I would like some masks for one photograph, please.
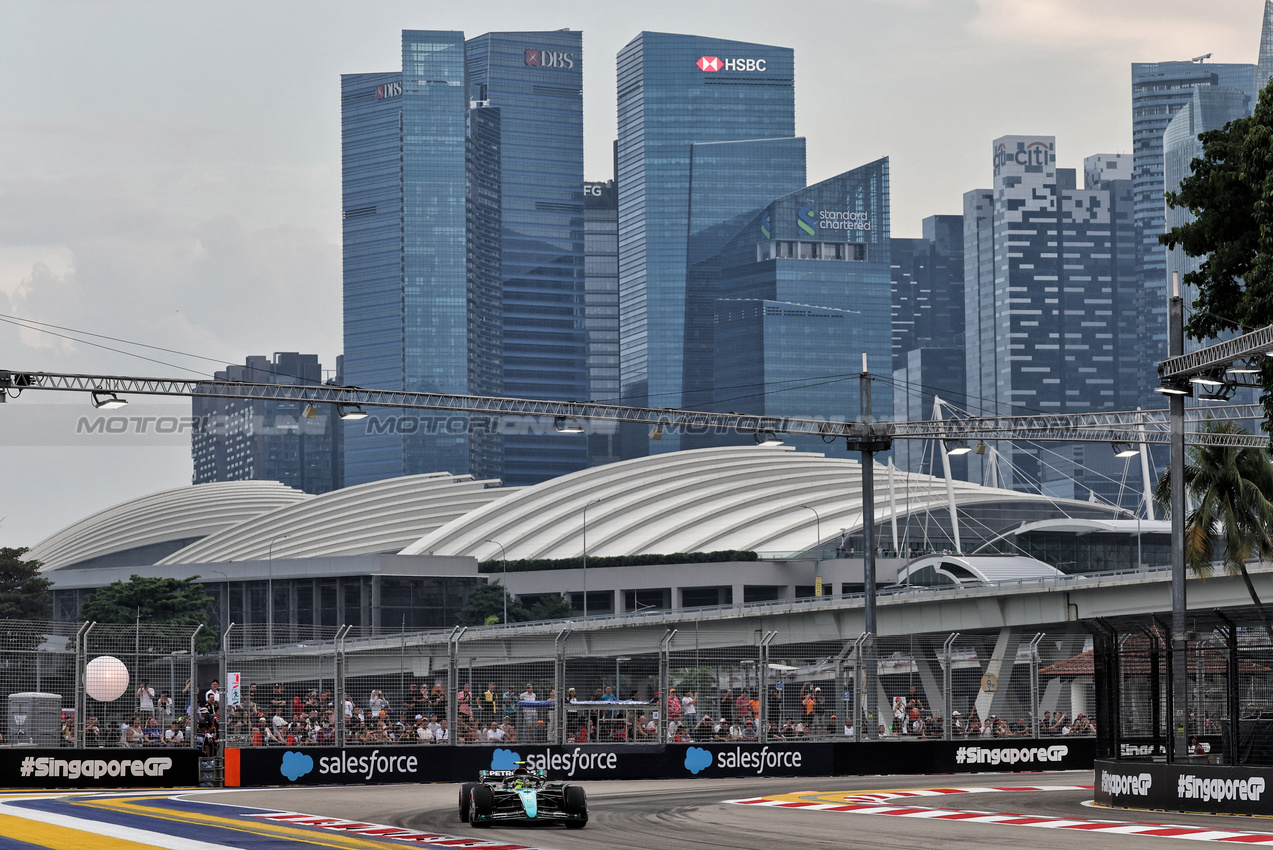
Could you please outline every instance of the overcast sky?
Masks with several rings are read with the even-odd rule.
[[[810,183],[885,155],[891,157],[893,236],[915,236],[925,215],[960,212],[962,192],[991,183],[990,139],[1010,132],[1056,135],[1059,165],[1080,168],[1085,154],[1130,151],[1130,62],[1185,59],[1210,52],[1217,63],[1256,61],[1263,0],[825,0],[818,3],[732,2],[429,2],[51,2],[6,1],[0,4],[0,313],[209,358],[203,359],[97,339],[102,345],[144,354],[159,363],[0,323],[0,369],[191,377],[250,355],[292,350],[317,353],[329,368],[341,350],[339,74],[400,69],[400,29],[458,29],[470,36],[493,30],[582,29],[584,36],[586,178],[608,179],[616,124],[614,56],[640,30],[683,32],[778,44],[796,49],[797,133],[807,137]],[[130,497],[190,482],[189,444],[113,447],[73,436],[74,418],[90,410],[82,397],[29,392],[1,408],[0,546],[30,545],[74,520]],[[187,402],[166,409],[188,413]]]

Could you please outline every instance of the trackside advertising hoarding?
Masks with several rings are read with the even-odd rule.
[[[1092,766],[1096,742],[1090,738],[1070,741],[1017,741],[1006,745],[994,740],[972,744],[937,741],[734,744],[718,743],[654,745],[513,745],[508,747],[440,746],[253,748],[226,750],[226,786],[235,787],[473,781],[481,769],[513,769],[519,762],[546,770],[550,778],[568,780],[772,776],[792,777],[894,773],[961,773],[1087,769]]]
[[[1124,761],[1100,761],[1095,764],[1094,798],[1097,803],[1117,807],[1220,814],[1273,815],[1273,768],[1236,765],[1215,765],[1186,763],[1170,764]]]
[[[186,787],[198,785],[199,754],[192,749],[81,749],[59,748],[2,748],[0,752],[0,787],[24,789],[93,789]]]

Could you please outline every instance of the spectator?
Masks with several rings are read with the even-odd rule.
[[[145,740],[141,722],[139,717],[135,716],[123,724],[121,730],[121,742],[124,746],[131,747],[139,747],[143,745]]]
[[[692,736],[695,741],[706,741],[711,740],[714,735],[714,725],[710,716],[705,715],[698,720],[692,728]]]
[[[686,692],[680,699],[680,706],[686,727],[691,727],[695,724],[697,717],[697,692]]]
[[[743,740],[743,732],[741,723],[736,719],[734,722],[730,724],[728,734],[728,739],[732,741],[739,741]]]
[[[758,738],[758,731],[754,720],[749,720],[742,726],[743,738],[746,740],[754,740]]]
[[[163,730],[159,727],[157,718],[153,716],[148,717],[142,729],[143,738],[142,742],[144,746],[158,746],[162,744],[162,740]]]
[[[275,683],[269,705],[270,706],[271,716],[284,716],[288,705],[288,701],[285,693],[283,683]]]
[[[179,721],[173,720],[168,729],[164,731],[163,742],[166,746],[177,747],[184,745],[185,741],[185,736],[178,722]]]
[[[445,690],[440,683],[435,683],[429,697],[429,712],[434,715],[442,719],[446,719],[448,714],[448,703]]]
[[[85,735],[86,741],[89,746],[94,746],[100,742],[101,733],[98,721],[95,716],[90,716],[86,718],[85,729]]]
[[[608,685],[604,687],[604,692],[601,697],[601,701],[617,701],[617,697],[613,690],[612,686]]]
[[[205,703],[219,704],[220,696],[218,681],[214,679],[211,683],[209,690],[205,694]]]
[[[506,690],[502,695],[500,712],[506,719],[515,716],[517,712],[517,701],[516,697],[510,690]]]
[[[138,711],[145,715],[154,715],[154,706],[155,692],[146,679],[142,679],[141,684],[136,693],[136,697],[138,702]]]
[[[952,722],[951,731],[953,737],[963,737],[966,733],[965,723],[959,711],[955,709],[952,713]]]
[[[158,715],[166,719],[173,717],[174,712],[173,701],[167,691],[162,691],[156,703],[156,708]]]
[[[739,697],[735,700],[734,713],[733,719],[737,722],[742,723],[752,718],[751,700],[748,691],[744,690]]]
[[[731,724],[723,717],[717,719],[714,729],[714,736],[717,741],[725,741],[730,739]]]
[[[413,716],[421,711],[420,702],[420,694],[416,683],[410,683],[402,702],[402,711],[408,717]]]
[[[369,712],[372,717],[378,717],[388,706],[388,702],[385,698],[382,690],[378,689],[372,689],[368,704]]]
[[[492,722],[498,719],[498,710],[495,683],[489,683],[481,698],[482,706],[486,718]],[[573,688],[571,692],[573,695]]]
[[[676,692],[676,688],[669,688],[668,701],[668,715],[670,721],[679,721],[682,714],[682,706]]]
[[[778,685],[781,683],[776,683],[768,687],[767,695],[766,714],[771,728],[778,728],[784,715],[783,708],[783,696],[784,690]]]
[[[778,737],[786,739],[792,738],[796,736],[796,731],[792,719],[787,716],[776,734]]]
[[[845,719],[843,726],[843,732],[844,736],[853,737],[855,734],[854,720],[850,717]]]
[[[813,714],[814,722],[818,725],[822,725],[826,714],[826,704],[822,694],[822,690],[820,686],[815,686],[813,690]]]
[[[435,736],[437,743],[449,743],[450,735],[446,718],[440,721],[438,730],[435,732]]]
[[[466,682],[457,695],[457,709],[460,733],[463,734],[472,730],[474,720],[473,713],[471,685]]]
[[[292,697],[291,704],[292,718],[294,721],[300,719],[306,712],[306,704],[299,691]]]
[[[723,720],[733,719],[735,706],[732,690],[726,689],[720,698],[719,705],[719,717]]]
[[[537,718],[537,708],[533,705],[522,705],[522,718],[524,725],[524,733],[527,741],[531,741]],[[520,695],[520,703],[533,703],[539,701],[532,684],[528,682],[525,689]]]
[[[892,737],[888,729],[884,724],[880,724],[877,731],[878,738],[883,738]]]

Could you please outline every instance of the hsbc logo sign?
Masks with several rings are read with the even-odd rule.
[[[766,72],[767,59],[731,58],[722,58],[714,56],[703,56],[695,63],[702,72],[713,73],[720,71],[753,72]]]
[[[566,52],[527,48],[524,52],[524,64],[528,67],[557,69],[562,70],[569,70],[574,68],[573,54]]]

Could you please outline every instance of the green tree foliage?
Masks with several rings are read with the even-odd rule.
[[[1180,246],[1190,257],[1205,258],[1197,271],[1186,274],[1183,281],[1198,293],[1185,331],[1194,339],[1207,340],[1227,331],[1256,329],[1273,323],[1273,85],[1262,92],[1253,116],[1233,121],[1221,129],[1200,134],[1204,155],[1192,161],[1192,173],[1183,179],[1179,191],[1167,193],[1167,202],[1172,208],[1187,207],[1195,219],[1160,236],[1160,241],[1171,249]],[[1273,425],[1273,361],[1264,360],[1261,376],[1266,431]]]
[[[41,565],[39,561],[22,559],[29,549],[0,547],[0,620],[48,620],[51,616],[51,582],[39,572]]]
[[[502,584],[498,582],[488,582],[477,587],[470,595],[467,603],[457,616],[457,624],[464,626],[491,625],[500,623],[503,619],[505,599],[507,601],[508,622],[524,622],[531,619],[530,614],[521,602],[507,593]]]
[[[543,597],[529,608],[529,620],[553,620],[566,619],[575,616],[575,610],[572,604],[564,596],[553,595]]]
[[[198,576],[185,579],[143,577],[133,574],[128,582],[118,581],[94,591],[85,601],[80,612],[81,620],[130,625],[138,620],[144,624],[163,624],[195,626],[207,622],[207,610],[213,600],[195,580]]]
[[[1188,448],[1184,476],[1186,492],[1194,507],[1185,517],[1185,565],[1202,577],[1210,576],[1213,563],[1218,560],[1229,574],[1242,576],[1252,601],[1256,605],[1272,640],[1273,627],[1258,596],[1246,566],[1248,560],[1255,557],[1266,559],[1273,555],[1273,544],[1268,535],[1273,526],[1273,465],[1266,449],[1195,445]],[[1169,470],[1159,480],[1153,496],[1168,517],[1173,484]],[[1214,422],[1207,425],[1208,432],[1236,434],[1247,433],[1233,422]],[[1214,551],[1217,539],[1224,545],[1221,553]]]

